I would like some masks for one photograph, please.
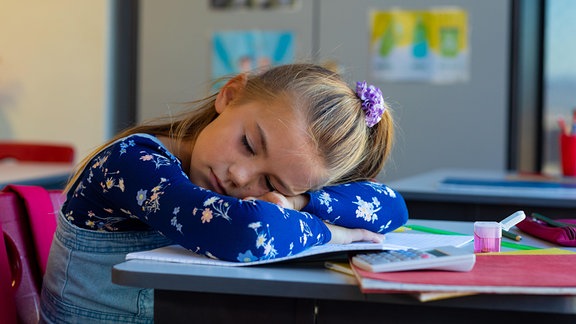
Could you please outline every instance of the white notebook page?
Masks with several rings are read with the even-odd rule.
[[[166,262],[186,263],[228,266],[245,266],[271,263],[337,252],[377,250],[394,250],[411,248],[418,249],[429,249],[437,247],[450,245],[459,247],[473,240],[473,236],[469,235],[452,235],[404,233],[399,233],[393,232],[385,234],[386,240],[382,243],[377,243],[359,242],[348,244],[328,244],[312,247],[298,254],[279,258],[249,262],[236,262],[217,260],[192,252],[178,245],[173,245],[147,251],[129,253],[126,257],[127,260],[137,259],[142,260],[152,260]]]

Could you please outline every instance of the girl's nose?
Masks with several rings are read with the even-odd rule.
[[[255,168],[254,164],[249,162],[243,163],[236,163],[229,167],[230,179],[236,187],[240,188],[244,188],[249,186],[254,181],[255,175]]]
[[[249,167],[240,165],[238,164],[233,164],[229,169],[230,176],[229,174],[229,176],[235,187],[241,188],[246,186],[250,181],[251,176],[251,172]]]
[[[254,196],[259,196],[267,192],[260,185],[259,175],[257,167],[253,161],[251,161],[244,163],[237,163],[229,167],[229,178],[233,185],[235,190],[239,195]]]

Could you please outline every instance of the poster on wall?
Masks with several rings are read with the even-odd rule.
[[[293,9],[299,4],[301,0],[209,0],[209,5],[211,9],[218,10],[265,10],[288,9]]]
[[[404,10],[396,9],[389,11],[371,11],[370,50],[370,61],[373,78],[382,81],[405,81],[446,83],[461,82],[468,80],[469,70],[469,44],[467,11],[455,8],[442,9],[418,10]]]
[[[264,31],[257,30],[253,31],[229,31],[217,32],[213,34],[212,43],[213,54],[212,61],[212,78],[215,80],[222,77],[244,72],[248,72],[271,66],[293,63],[294,59],[294,33],[290,31]]]

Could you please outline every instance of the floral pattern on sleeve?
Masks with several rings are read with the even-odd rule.
[[[219,194],[192,184],[182,169],[180,163],[155,137],[144,134],[135,134],[119,140],[97,154],[87,166],[68,198],[63,211],[68,221],[79,227],[91,230],[114,232],[155,229],[178,244],[195,252],[219,259],[242,262],[276,258],[297,253],[310,247],[328,242],[332,236],[324,221],[339,225],[348,224],[358,227],[368,227],[381,226],[383,221],[388,220],[388,226],[380,231],[386,231],[403,222],[403,210],[393,210],[391,197],[394,193],[381,186],[364,183],[332,187],[317,193],[311,193],[311,200],[316,201],[318,208],[300,211],[284,208],[268,202],[253,200],[243,200]],[[400,201],[402,197],[394,197],[395,201]]]
[[[400,194],[383,184],[369,181],[363,181],[326,187],[320,190],[310,193],[310,202],[303,210],[311,213],[331,224],[353,228],[365,228],[378,233],[387,233],[405,224],[408,218],[408,212],[404,201]]]

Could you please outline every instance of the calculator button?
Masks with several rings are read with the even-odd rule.
[[[353,263],[363,269],[375,272],[400,271],[424,269],[450,270],[453,271],[470,271],[475,263],[475,254],[453,247],[440,247],[435,249],[427,251],[422,251],[413,249],[401,250],[392,250],[377,252],[356,254],[352,259]]]

